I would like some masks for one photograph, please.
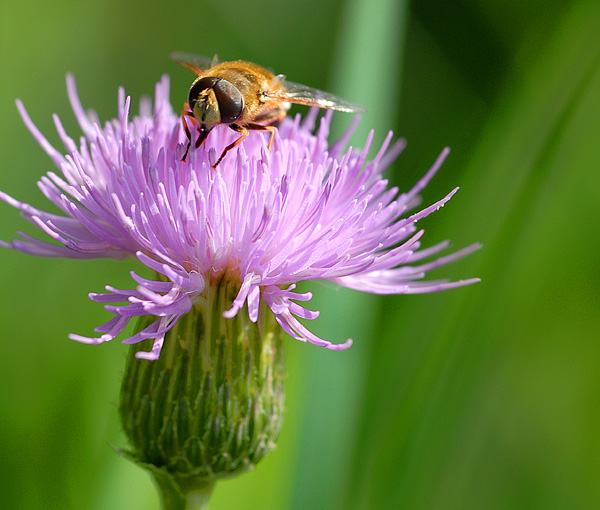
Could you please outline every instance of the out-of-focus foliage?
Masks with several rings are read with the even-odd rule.
[[[116,115],[116,88],[122,84],[134,98],[150,93],[162,73],[171,73],[173,104],[183,103],[193,75],[166,59],[173,49],[253,60],[287,74],[289,79],[337,93],[370,108],[353,143],[362,144],[367,128],[374,127],[379,141],[390,128],[408,139],[408,147],[390,171],[390,180],[405,189],[425,170],[444,145],[451,145],[453,153],[423,197],[430,204],[458,184],[462,189],[445,208],[424,222],[430,244],[450,237],[456,248],[481,240],[484,250],[433,275],[454,278],[480,276],[483,283],[442,294],[377,298],[318,284],[310,285],[322,314],[315,324],[316,333],[336,341],[352,336],[356,344],[346,353],[329,352],[288,340],[287,414],[279,446],[255,471],[217,486],[211,509],[297,509],[594,508],[600,499],[600,266],[597,249],[600,232],[600,4],[593,0],[505,0],[414,1],[410,4],[398,1],[272,2],[33,2],[0,2],[0,188],[34,205],[46,205],[34,182],[53,166],[25,130],[14,107],[14,98],[21,98],[40,129],[57,144],[51,114],[57,111],[71,135],[78,133],[64,93],[64,73],[75,72],[82,100],[105,120]],[[115,407],[126,348],[115,342],[92,348],[67,341],[68,332],[89,333],[107,314],[86,299],[87,292],[126,283],[132,262],[40,260],[2,249],[0,285],[2,328],[0,347],[0,507],[18,509],[158,509],[157,499],[148,475],[113,452],[124,444]],[[0,239],[12,239],[15,229],[28,229],[10,207],[0,203]],[[341,114],[335,118],[340,130],[349,120]]]

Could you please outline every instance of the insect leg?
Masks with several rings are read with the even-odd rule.
[[[184,103],[184,109],[182,110],[180,115],[186,136],[191,142],[191,133],[188,126],[186,117],[190,118],[194,126],[196,123],[195,117],[189,107],[188,103]]]
[[[192,124],[195,125],[196,121],[192,113],[189,109],[189,106],[186,102],[183,109],[180,115],[186,136],[188,141],[184,155],[181,161],[185,161],[187,157],[190,148],[192,136],[187,123],[187,118],[192,118]]]
[[[269,125],[266,126],[258,124],[257,124],[250,123],[246,125],[247,129],[254,130],[265,130],[270,132],[270,137],[267,148],[271,150],[274,139],[276,129],[275,126]]]
[[[235,131],[241,133],[241,136],[232,143],[225,148],[222,153],[218,160],[212,168],[216,168],[224,157],[228,151],[232,149],[243,141],[243,140],[248,134],[248,130],[243,127],[239,126],[235,124],[229,124],[230,128]]]

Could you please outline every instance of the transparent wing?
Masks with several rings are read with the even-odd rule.
[[[217,55],[213,57],[207,57],[185,52],[172,52],[169,56],[172,60],[189,69],[198,75],[201,76],[203,72],[219,63]]]
[[[279,87],[275,87],[267,96],[297,104],[304,105],[346,112],[362,112],[366,110],[363,106],[353,103],[329,93],[300,84],[285,80],[284,75],[278,75],[274,79]]]

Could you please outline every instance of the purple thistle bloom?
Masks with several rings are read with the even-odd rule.
[[[295,283],[301,280],[322,279],[353,289],[380,294],[404,294],[434,292],[474,283],[480,279],[422,281],[427,271],[458,259],[480,248],[477,244],[427,263],[419,262],[447,248],[448,241],[421,250],[422,231],[417,229],[416,222],[443,206],[458,189],[420,212],[408,213],[419,204],[418,194],[436,173],[449,151],[445,149],[425,176],[408,192],[398,194],[398,188],[388,188],[382,173],[404,148],[403,140],[391,144],[391,132],[373,160],[367,162],[372,132],[362,151],[344,149],[354,124],[342,139],[329,148],[327,141],[331,112],[323,117],[315,135],[312,131],[318,112],[312,110],[302,122],[300,116],[281,122],[272,151],[266,149],[267,136],[252,132],[236,152],[229,153],[215,170],[210,165],[236,135],[224,125],[212,130],[205,147],[191,151],[186,162],[180,161],[186,142],[179,117],[169,103],[169,79],[165,76],[156,86],[154,108],[148,99],[141,101],[140,115],[129,119],[130,98],[120,88],[118,118],[101,126],[94,115],[86,113],[80,103],[72,76],[66,77],[70,102],[84,135],[78,144],[66,134],[57,115],[53,117],[67,155],[53,148],[31,120],[20,101],[16,104],[29,130],[63,175],[50,172],[39,181],[41,192],[65,214],[59,215],[42,211],[0,192],[0,198],[21,211],[22,215],[59,244],[43,242],[20,232],[21,239],[0,245],[38,256],[81,258],[122,258],[132,255],[162,277],[151,281],[131,272],[136,287],[127,291],[106,286],[107,293],[92,293],[88,296],[116,316],[94,330],[102,335],[92,338],[70,334],[71,339],[93,344],[109,341],[119,335],[132,318],[149,315],[158,317],[150,326],[122,341],[130,344],[153,338],[152,351],[136,353],[140,359],[158,359],[166,333],[196,303],[202,302],[205,288],[225,275],[239,281],[239,293],[223,316],[232,319],[246,303],[250,319],[256,322],[261,300],[271,309],[282,328],[296,339],[338,351],[352,345],[351,339],[337,345],[313,335],[298,319],[315,319],[319,314],[296,303],[311,300],[311,293],[295,293]]]

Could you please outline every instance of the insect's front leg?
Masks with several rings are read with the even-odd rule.
[[[243,141],[243,140],[248,134],[248,130],[241,126],[234,124],[229,124],[230,128],[235,131],[241,133],[241,136],[232,143],[225,148],[222,153],[218,160],[212,168],[216,168],[224,157],[228,151],[232,149]]]
[[[192,137],[190,130],[187,123],[189,118],[191,119],[192,125],[196,126],[197,122],[190,108],[188,103],[185,103],[182,111],[180,115],[186,136],[188,140],[185,152],[183,158],[180,160],[185,162],[191,145],[191,141]],[[195,146],[198,147],[198,145]]]

